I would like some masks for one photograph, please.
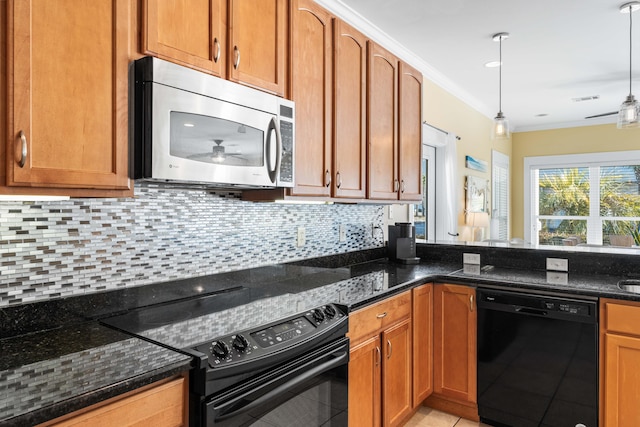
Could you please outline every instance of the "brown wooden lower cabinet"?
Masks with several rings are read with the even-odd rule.
[[[412,337],[411,314],[412,295],[410,290],[398,295],[356,311],[350,314],[350,331],[351,347],[349,367],[349,426],[400,426],[412,412]]]
[[[434,392],[426,401],[425,405],[473,420],[478,420],[477,397],[477,350],[477,319],[475,303],[475,289],[466,286],[447,284],[436,284],[433,289],[434,295],[433,309],[434,347],[434,364],[433,368],[434,382]]]
[[[106,426],[131,427],[182,427],[188,425],[188,381],[184,376],[172,380],[159,382],[143,388],[92,406],[49,422],[40,425],[39,427],[83,427]]]
[[[600,425],[604,427],[630,427],[639,425],[640,421],[640,364],[640,303],[602,299],[600,306],[600,403]]]
[[[417,287],[412,290],[413,303],[412,310],[413,354],[413,400],[412,405],[414,409],[421,405],[424,400],[433,393],[433,285],[429,283]]]

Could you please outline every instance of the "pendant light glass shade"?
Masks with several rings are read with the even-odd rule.
[[[493,40],[499,42],[500,46],[499,50],[500,54],[499,67],[499,110],[494,120],[492,128],[492,139],[508,139],[510,136],[509,122],[504,115],[501,108],[501,102],[502,86],[501,82],[502,70],[502,40],[509,38],[509,33],[501,32],[503,33],[498,33],[493,36]]]
[[[632,94],[632,13],[640,8],[640,2],[637,1],[624,4],[620,7],[620,13],[629,13],[629,94],[625,100],[621,105],[618,115],[617,126],[618,129],[623,129],[636,128],[640,127],[640,106],[638,102]]]
[[[497,115],[494,119],[492,130],[492,139],[502,139],[510,137],[510,132],[508,119],[507,119],[500,110]]]
[[[633,128],[640,127],[640,105],[631,93],[627,98],[622,104],[619,111],[618,116],[617,127],[620,129]]]

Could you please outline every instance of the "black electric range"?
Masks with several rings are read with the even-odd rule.
[[[314,306],[290,293],[273,294],[261,288],[234,287],[203,296],[140,308],[101,321],[106,325],[193,357],[190,381],[190,425],[199,427],[253,425],[285,425],[288,421],[282,417],[295,417],[296,423],[305,418],[305,425],[319,426],[331,421],[331,425],[346,425],[347,362],[349,353],[347,307],[331,303]],[[306,408],[302,414],[291,414],[291,407]],[[313,402],[314,397],[322,402]]]

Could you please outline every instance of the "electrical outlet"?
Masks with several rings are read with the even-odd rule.
[[[568,272],[568,259],[554,258],[546,258],[546,269],[548,270]]]
[[[339,242],[345,242],[346,240],[346,227],[344,224],[340,224],[339,227]]]
[[[467,264],[480,265],[480,254],[464,253],[463,254],[463,264]]]
[[[298,227],[297,232],[297,247],[302,247],[305,245],[306,241],[306,235],[305,228],[303,227]]]
[[[568,273],[563,272],[551,271],[547,271],[546,276],[547,283],[552,284],[563,285],[567,285],[568,283]]]

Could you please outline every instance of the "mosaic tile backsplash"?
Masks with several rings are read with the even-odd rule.
[[[211,191],[174,188],[136,182],[135,198],[125,199],[76,199],[52,202],[0,202],[0,307],[119,288],[187,278],[383,246],[383,207],[378,205],[321,205],[258,203],[240,201],[240,192]],[[304,246],[296,247],[298,226],[305,227],[306,241]],[[346,225],[346,241],[339,242],[339,225]]]

